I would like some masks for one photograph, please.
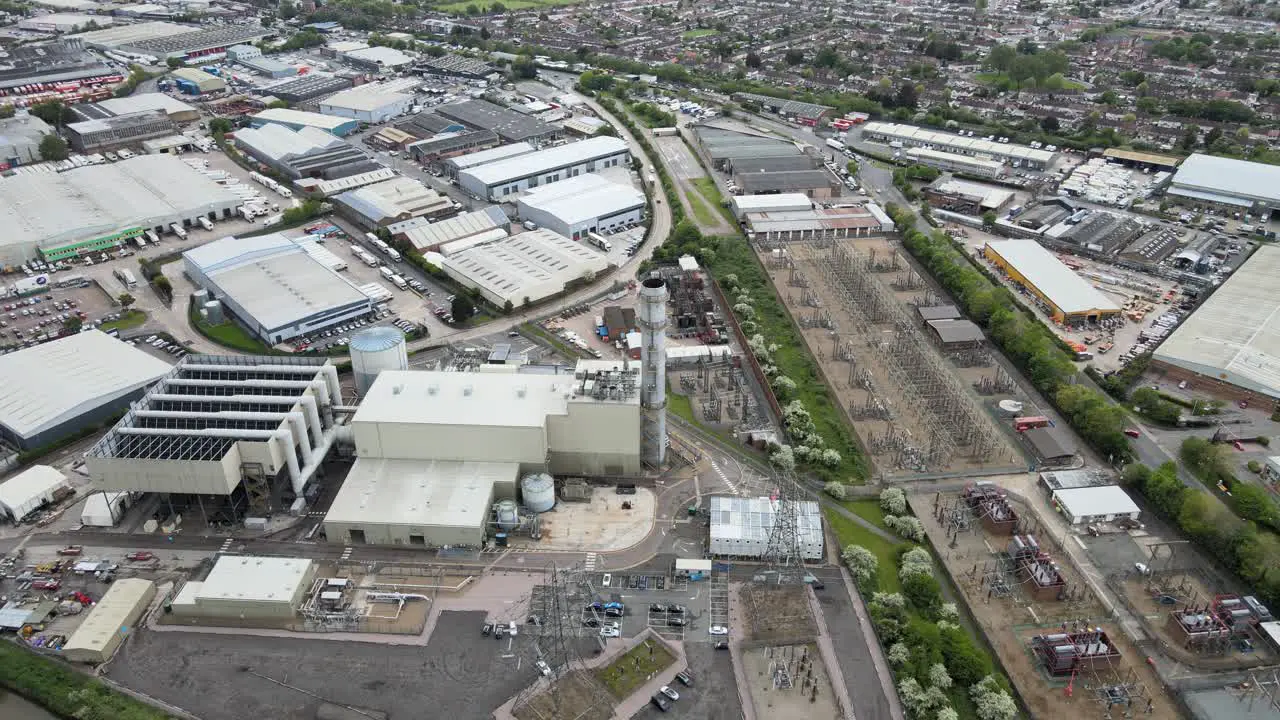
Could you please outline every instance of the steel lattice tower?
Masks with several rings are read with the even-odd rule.
[[[799,506],[803,496],[795,479],[791,473],[781,473],[774,477],[778,487],[772,499],[774,515],[764,558],[768,567],[766,576],[780,584],[798,584],[804,580],[804,564],[799,535]]]

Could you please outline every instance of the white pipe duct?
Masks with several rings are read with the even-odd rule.
[[[292,455],[296,444],[301,450],[304,463],[310,463],[312,459],[312,448],[303,413],[299,411],[282,412],[278,413],[266,412],[231,411],[207,412],[183,411],[163,411],[142,409],[134,411],[134,416],[164,419],[207,419],[230,420],[259,421],[259,420],[289,422],[293,432],[287,445],[282,449]]]

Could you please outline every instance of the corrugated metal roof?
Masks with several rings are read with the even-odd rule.
[[[1219,196],[1229,196],[1274,204],[1280,203],[1280,166],[1201,154],[1192,155],[1184,161],[1175,174],[1172,183],[1174,189],[1204,192]]]
[[[497,462],[399,460],[367,457],[356,459],[325,517],[325,522],[346,523],[361,525],[396,525],[479,528],[484,526],[489,514],[494,485],[499,482],[515,484],[519,474],[519,463]],[[484,376],[485,381],[502,376]],[[525,376],[510,376],[521,380]]]
[[[98,653],[103,652],[110,646],[115,636],[134,630],[128,624],[131,620],[130,616],[154,595],[154,585],[151,581],[137,578],[117,579],[92,609],[76,631],[72,634],[63,648],[64,653],[80,650]]]
[[[509,221],[499,206],[489,206],[480,210],[464,213],[442,221],[410,228],[404,230],[394,229],[392,233],[403,232],[406,238],[418,249],[432,248],[458,240],[474,236],[507,225]]]
[[[988,241],[987,245],[1067,315],[1095,310],[1120,311],[1119,307],[1106,296],[1069,268],[1056,257],[1033,240]]]
[[[18,436],[29,437],[155,381],[169,371],[170,364],[95,329],[44,343],[0,357],[0,423]]]
[[[1054,493],[1055,499],[1074,517],[1106,515],[1121,515],[1140,512],[1140,509],[1122,488],[1116,485],[1074,488],[1059,490]]]
[[[535,148],[527,142],[518,142],[447,159],[447,164],[459,170],[534,152]]]
[[[526,207],[552,215],[568,225],[573,225],[596,218],[613,216],[646,205],[645,195],[633,187],[612,182],[596,174],[590,173],[527,191],[517,202],[521,208]]]
[[[463,172],[473,177],[485,185],[493,185],[551,170],[587,162],[630,151],[624,140],[613,137],[596,137],[474,167]]]

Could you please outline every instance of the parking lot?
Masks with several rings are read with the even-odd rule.
[[[487,720],[494,709],[535,680],[537,672],[530,661],[517,666],[498,651],[493,640],[478,633],[484,614],[477,612],[443,612],[427,647],[346,641],[335,636],[329,639],[246,636],[178,631],[145,631],[134,634],[107,671],[112,679],[183,708],[207,720],[315,719],[318,706],[325,700],[388,713],[391,718],[445,717],[454,720]]]
[[[620,618],[605,618],[620,621],[621,635],[631,637],[649,627],[667,639],[708,643],[713,639],[709,617],[709,595],[706,581],[691,582],[683,578],[676,578],[656,572],[638,572],[626,574],[612,573],[602,577],[598,586],[601,602],[620,602],[626,604],[625,614]],[[610,581],[607,586],[603,583],[606,578]]]
[[[84,286],[78,285],[65,288],[51,288],[48,292],[23,298],[6,298],[0,301],[0,351],[7,352],[56,338],[73,317],[80,321],[83,327],[93,327],[119,318],[120,308],[108,292],[124,293],[124,288],[118,282],[114,288],[104,288],[86,281]]]
[[[701,720],[737,720],[742,717],[742,710],[729,651],[716,650],[707,643],[687,643],[684,648],[691,685],[685,685],[677,681],[670,686],[681,696],[673,704],[670,710],[664,713],[651,703],[643,710],[632,716],[634,720],[652,720],[670,715]]]

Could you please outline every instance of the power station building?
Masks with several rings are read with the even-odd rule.
[[[330,542],[438,546],[451,545],[480,546],[487,532],[491,506],[498,501],[515,499],[518,478],[549,472],[556,475],[631,476],[641,472],[640,365],[634,362],[581,360],[571,372],[440,372],[384,371],[377,377],[351,421],[357,459],[324,520],[325,535]]]
[[[193,616],[207,619],[248,620],[289,620],[295,616],[316,576],[316,563],[310,559],[240,556],[220,556],[205,580],[186,582],[172,603],[173,614],[182,617]]]
[[[86,468],[93,490],[159,493],[173,512],[191,511],[233,520],[248,512],[259,514],[287,509],[303,492],[338,433],[334,415],[341,410],[341,392],[336,368],[326,359],[294,356],[236,356],[189,355],[156,383],[86,455]]]

